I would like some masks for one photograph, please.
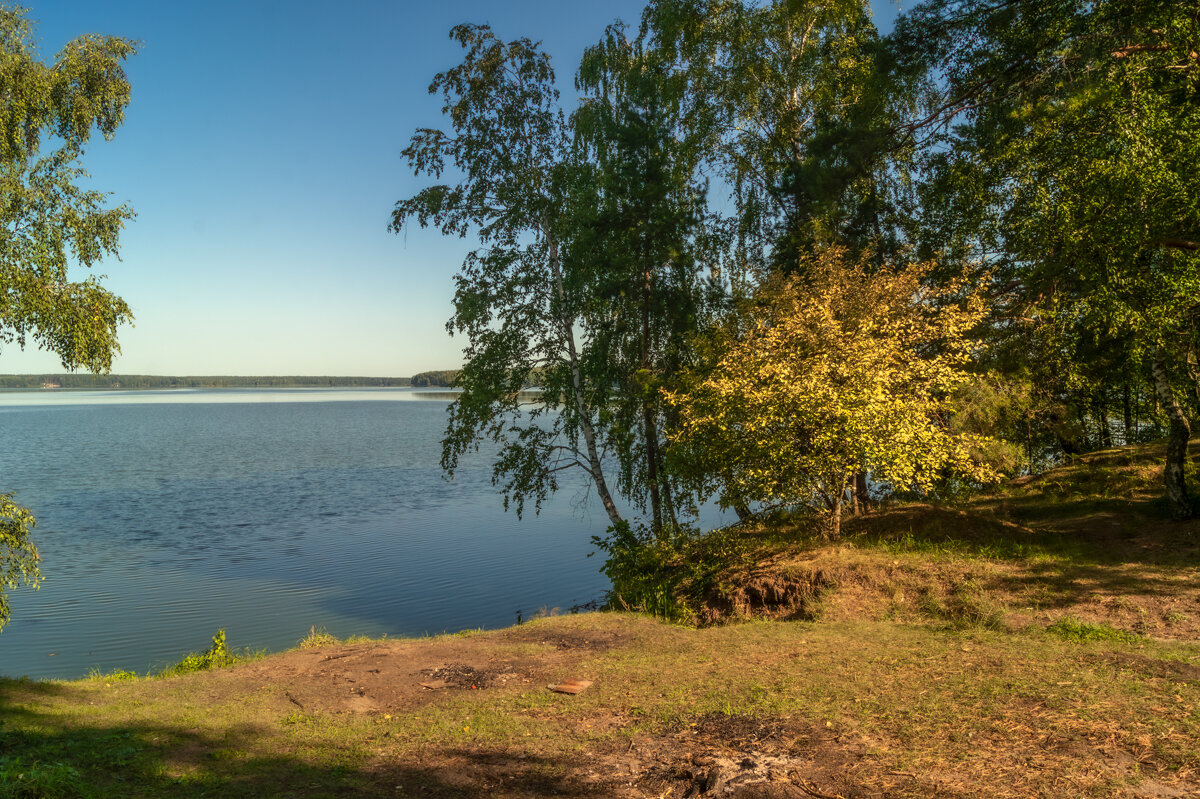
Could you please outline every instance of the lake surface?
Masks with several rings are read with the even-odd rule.
[[[188,652],[206,649],[215,630],[226,628],[230,647],[277,650],[294,646],[314,625],[340,637],[356,634],[404,636],[513,624],[519,609],[527,618],[542,608],[566,608],[600,598],[608,587],[599,557],[589,558],[591,536],[605,533],[607,518],[582,481],[559,492],[538,517],[504,512],[485,456],[463,464],[452,482],[444,480],[438,464],[447,400],[404,389],[216,390],[132,392],[0,392],[0,491],[12,491],[39,519],[34,534],[42,556],[43,587],[11,591],[12,618],[0,635],[0,675],[46,678],[78,678],[93,669],[145,671],[175,662]]]

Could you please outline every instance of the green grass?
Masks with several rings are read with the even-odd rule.
[[[206,673],[121,683],[0,681],[4,796],[312,796],[365,795],[398,785],[418,797],[482,795],[458,782],[464,757],[520,763],[522,777],[496,796],[570,792],[563,780],[582,762],[601,768],[607,752],[681,746],[679,735],[713,726],[779,728],[780,741],[820,738],[830,757],[866,752],[859,765],[864,780],[893,771],[938,771],[950,763],[977,795],[1020,784],[1030,792],[1053,789],[1053,776],[1083,781],[1094,796],[1115,790],[1117,776],[1095,777],[1102,753],[1089,760],[1065,750],[1031,771],[1024,762],[1046,757],[1046,741],[1108,741],[1169,771],[1200,767],[1200,755],[1185,742],[1200,739],[1200,681],[1170,677],[1181,670],[1200,670],[1200,647],[1116,636],[1079,640],[1003,633],[978,625],[943,630],[885,623],[752,623],[696,630],[623,614],[589,614],[532,621],[545,636],[622,634],[623,644],[584,655],[568,672],[595,680],[594,687],[574,698],[549,693],[542,679],[484,691],[441,691],[433,700],[364,715],[297,708],[274,700],[282,687],[259,683],[217,691]],[[480,657],[526,656],[531,650],[492,632],[417,641],[446,660],[458,646]]]
[[[340,639],[330,633],[323,627],[319,629],[314,626],[310,627],[309,634],[298,643],[298,647],[302,649],[318,648],[318,647],[334,645],[341,643]]]
[[[79,771],[71,766],[61,763],[27,762],[18,757],[0,757],[0,799],[68,799],[84,795],[86,789]]]
[[[1047,626],[1046,631],[1065,640],[1077,642],[1102,641],[1109,641],[1132,642],[1137,641],[1142,637],[1134,633],[1118,629],[1103,623],[1088,623],[1070,616],[1064,616]]]

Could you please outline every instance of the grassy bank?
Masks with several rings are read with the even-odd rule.
[[[0,796],[486,796],[749,797],[1188,796],[1200,794],[1200,573],[1195,524],[1171,524],[1156,500],[1154,452],[1104,452],[957,507],[901,506],[853,520],[842,543],[822,544],[793,529],[746,530],[736,541],[698,543],[696,552],[725,553],[719,565],[674,562],[676,601],[695,619],[724,623],[689,628],[630,612],[542,618],[510,629],[415,640],[339,642],[316,636],[294,651],[217,669],[155,678],[99,677],[73,682],[0,681]],[[578,696],[551,692],[547,686],[572,677],[593,682]]]

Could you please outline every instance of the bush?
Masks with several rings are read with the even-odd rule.
[[[200,653],[190,653],[179,662],[162,670],[159,676],[173,676],[227,666],[237,662],[238,658],[228,651],[226,643],[226,634],[224,629],[219,629],[213,637],[210,648]]]
[[[688,528],[664,528],[662,534],[655,536],[644,526],[633,527],[626,521],[609,528],[607,537],[593,536],[592,543],[608,556],[601,570],[613,584],[606,600],[608,607],[645,612],[670,621],[681,621],[691,617],[677,597],[677,589],[687,574],[683,566],[682,547],[695,534]]]

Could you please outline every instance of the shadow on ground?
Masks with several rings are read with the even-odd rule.
[[[514,754],[499,750],[437,749],[407,763],[371,753],[361,742],[348,740],[343,748],[321,746],[321,753],[334,759],[314,766],[312,751],[302,752],[309,760],[284,752],[263,754],[264,729],[256,725],[229,725],[219,737],[173,725],[137,724],[88,724],[86,709],[64,717],[40,711],[39,705],[44,701],[87,707],[87,693],[71,685],[0,679],[0,797],[214,797],[348,797],[611,796],[604,784],[582,785],[569,778],[572,764],[562,759]]]

